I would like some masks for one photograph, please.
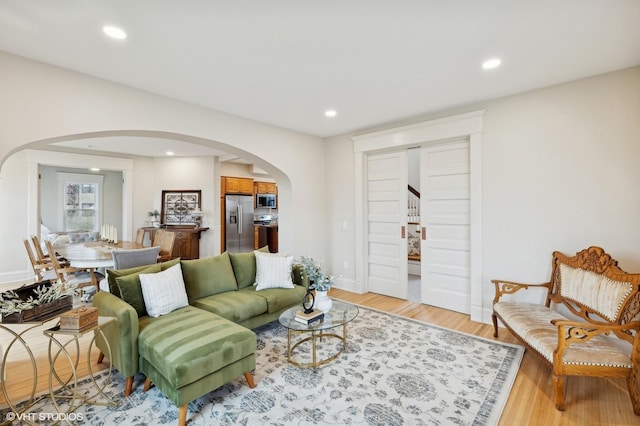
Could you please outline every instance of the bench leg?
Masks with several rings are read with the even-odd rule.
[[[126,378],[125,385],[125,396],[129,396],[131,394],[133,385],[133,381],[134,377],[132,376],[130,376]]]
[[[98,357],[97,360],[97,364],[99,364],[103,362],[105,356],[103,352],[100,352]]]
[[[249,371],[250,372],[245,372],[244,375],[247,381],[250,388],[255,388],[256,385],[255,384],[252,373]]]
[[[555,397],[556,401],[555,404],[555,408],[560,411],[564,411],[564,383],[563,376],[552,373],[552,377],[555,390]]]
[[[492,320],[494,328],[494,334],[493,336],[497,338],[498,336],[498,324],[497,317],[495,313],[493,313],[492,316]]]
[[[186,420],[188,409],[188,404],[184,404],[178,408],[178,425],[181,426],[185,426],[186,424]]]
[[[632,404],[635,415],[640,416],[640,397],[638,389],[638,382],[637,380],[638,372],[636,368],[632,368],[630,375],[627,379],[627,382],[629,394]]]

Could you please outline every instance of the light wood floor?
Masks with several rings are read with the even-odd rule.
[[[566,411],[560,412],[554,408],[554,397],[550,370],[532,354],[525,353],[519,372],[499,424],[504,426],[523,425],[640,425],[640,418],[634,415],[624,380],[572,377],[566,378]],[[361,305],[487,338],[493,339],[493,326],[469,321],[469,316],[416,303],[375,294],[357,294],[334,288],[330,294],[332,298]],[[8,363],[7,388],[12,401],[29,395],[33,381],[31,363],[26,352],[15,351]],[[48,377],[47,340],[40,329],[32,331],[27,337],[33,347],[38,366],[38,392],[46,390]],[[518,342],[503,328],[497,341],[513,343]],[[94,365],[98,350],[94,350],[92,354],[94,370],[104,369],[107,365]],[[85,358],[90,336],[84,336],[82,354]],[[84,362],[79,369],[80,377],[88,374]],[[0,342],[7,342],[7,335],[0,332]],[[60,362],[59,370],[61,374],[68,367]],[[0,392],[0,404],[4,402]]]

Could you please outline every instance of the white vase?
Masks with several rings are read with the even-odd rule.
[[[328,291],[322,291],[316,290],[314,306],[314,309],[318,309],[326,313],[331,309],[332,305],[332,300],[328,296]]]

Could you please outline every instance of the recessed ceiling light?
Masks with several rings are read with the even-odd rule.
[[[115,39],[119,40],[123,40],[127,38],[127,34],[121,29],[117,27],[113,26],[104,26],[103,28],[103,32],[108,36]]]
[[[482,67],[484,70],[493,69],[501,65],[501,59],[497,58],[492,58],[483,62]]]
[[[97,172],[101,170],[100,168],[92,167],[94,168],[90,168],[89,170],[95,172]]]
[[[166,155],[171,156],[175,155],[174,154],[174,152],[172,151],[168,151],[167,150]]]
[[[326,110],[325,112],[325,116],[328,117],[335,117],[337,114],[338,113],[334,110]]]

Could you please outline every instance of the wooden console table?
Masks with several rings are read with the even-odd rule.
[[[155,236],[155,232],[159,229],[175,233],[176,235],[172,253],[172,258],[180,257],[182,260],[199,259],[199,244],[201,233],[207,231],[209,227],[192,227],[168,226],[161,228],[143,228],[149,235],[152,245]]]

